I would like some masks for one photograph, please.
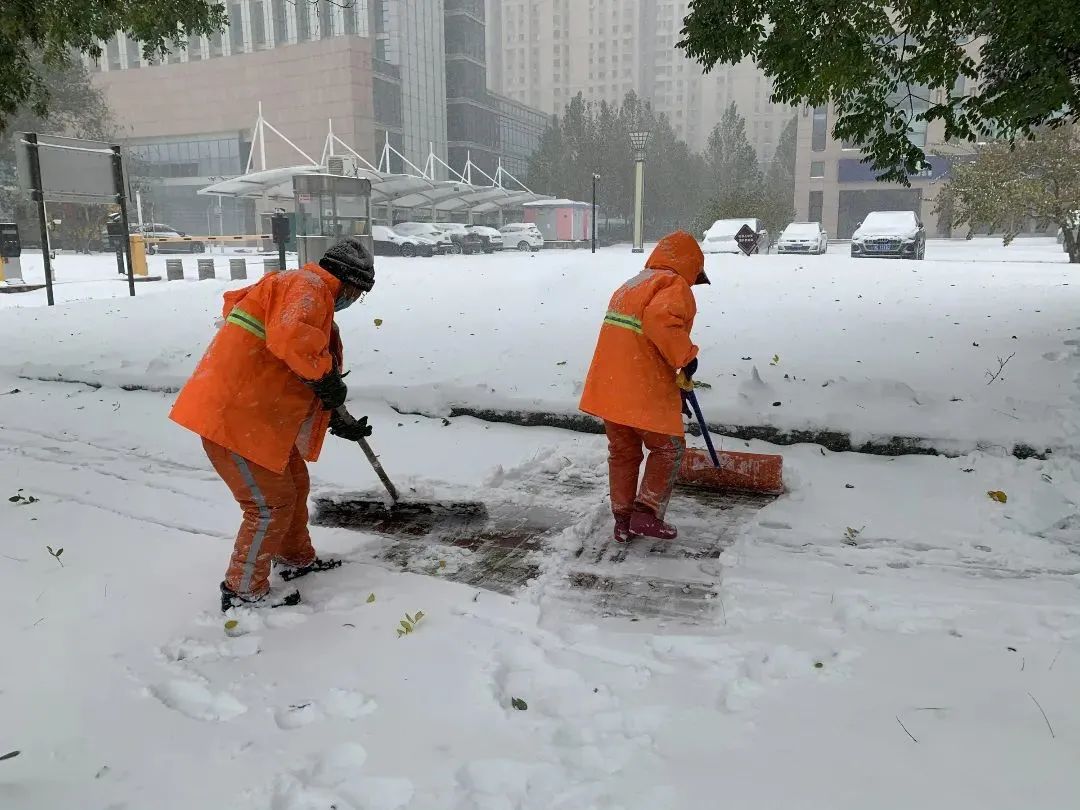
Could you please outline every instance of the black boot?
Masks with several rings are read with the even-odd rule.
[[[326,560],[316,557],[311,563],[305,566],[293,566],[286,564],[279,564],[276,568],[283,581],[289,581],[312,573],[330,570],[340,567],[344,562],[339,559],[330,559]]]
[[[283,596],[269,591],[263,595],[251,597],[236,593],[224,581],[220,584],[221,598],[221,609],[223,613],[232,608],[244,607],[257,608],[275,608],[285,606],[295,606],[301,602],[300,592],[295,590]]]

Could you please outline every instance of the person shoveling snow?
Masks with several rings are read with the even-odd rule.
[[[603,419],[609,443],[609,479],[615,541],[627,542],[635,535],[667,540],[677,538],[677,529],[663,520],[686,450],[678,373],[689,379],[696,372],[698,348],[689,337],[697,309],[691,286],[710,283],[704,271],[704,256],[694,237],[681,230],[663,238],[649,257],[643,271],[620,287],[610,300],[579,406],[582,411]],[[649,453],[640,487],[637,480],[645,446]]]
[[[241,605],[297,604],[298,592],[272,599],[269,581],[272,563],[277,564],[284,580],[341,565],[339,560],[321,560],[316,554],[309,535],[307,502],[310,484],[305,461],[317,461],[327,432],[354,442],[371,434],[366,417],[355,421],[343,408],[348,391],[342,377],[343,348],[333,316],[374,288],[373,256],[359,239],[348,239],[333,246],[320,261],[295,270],[268,275],[255,284],[225,294],[221,328],[176,400],[169,418],[201,436],[209,460],[243,509],[243,519],[221,590],[222,611]]]

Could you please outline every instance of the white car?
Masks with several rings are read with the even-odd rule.
[[[543,248],[545,241],[537,226],[532,223],[511,223],[499,229],[503,237],[504,246],[515,248],[520,251],[537,251]]]
[[[705,234],[701,247],[704,253],[740,253],[741,250],[735,239],[735,235],[741,230],[744,225],[748,226],[758,234],[759,242],[753,253],[768,252],[769,242],[769,235],[763,224],[756,217],[747,219],[738,219],[716,220]]]
[[[851,247],[850,256],[855,257],[891,257],[915,260],[922,260],[925,255],[926,238],[924,226],[918,214],[909,210],[899,211],[876,211],[868,213],[863,221],[859,223],[851,238]]]
[[[819,222],[795,222],[788,225],[780,235],[777,245],[777,252],[781,254],[788,253],[805,253],[822,254],[826,253],[828,246],[828,235]]]
[[[432,240],[419,236],[408,236],[399,234],[391,228],[375,224],[372,228],[372,233],[375,255],[385,255],[409,257],[409,258],[417,256],[429,257],[433,256],[437,244]]]
[[[466,228],[471,232],[480,235],[484,241],[484,253],[491,253],[503,250],[504,244],[503,234],[498,230],[491,227],[479,225],[471,225]]]

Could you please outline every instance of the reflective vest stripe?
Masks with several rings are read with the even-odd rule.
[[[612,311],[608,311],[604,319],[603,323],[628,329],[638,334],[643,334],[642,325],[640,319],[627,315]]]
[[[259,319],[249,314],[238,308],[234,308],[227,317],[226,321],[242,328],[262,340],[266,339],[265,327]]]

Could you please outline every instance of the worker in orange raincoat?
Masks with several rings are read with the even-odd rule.
[[[315,555],[308,529],[309,478],[305,461],[317,461],[328,429],[333,434],[353,441],[371,434],[366,417],[354,421],[344,408],[348,388],[342,379],[342,346],[333,314],[349,306],[374,286],[373,256],[360,239],[348,239],[333,246],[317,264],[310,263],[298,269],[267,275],[255,284],[224,294],[223,324],[176,401],[169,418],[201,436],[207,457],[243,509],[243,517],[221,592],[222,612],[240,605],[297,604],[300,595],[295,592],[276,600],[269,596],[271,565],[276,563],[284,580],[339,566],[341,560],[323,560]]]
[[[693,236],[681,230],[662,238],[648,259],[644,270],[617,290],[609,303],[580,403],[581,410],[603,419],[609,444],[609,480],[615,540],[626,543],[635,535],[667,540],[677,537],[677,528],[663,520],[685,450],[679,374],[686,385],[697,369],[698,347],[693,344],[690,335],[697,309],[691,286],[710,283],[704,271],[704,255]],[[649,453],[639,488],[639,472],[645,447]]]

